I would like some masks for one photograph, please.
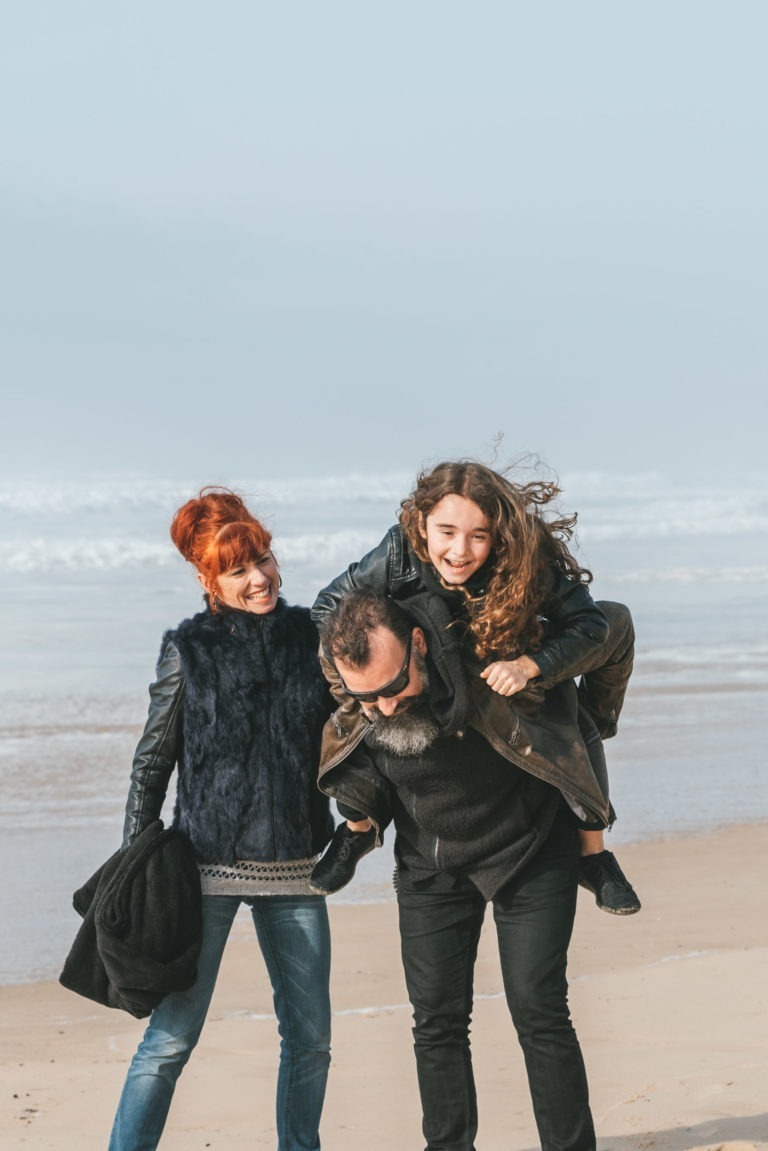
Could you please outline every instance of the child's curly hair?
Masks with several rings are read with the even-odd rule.
[[[500,472],[472,460],[444,461],[420,473],[411,494],[401,503],[399,517],[404,532],[418,557],[429,564],[425,531],[426,519],[442,499],[449,495],[458,495],[475,502],[487,518],[492,537],[492,571],[485,596],[472,599],[466,591],[470,615],[470,631],[478,657],[512,659],[527,651],[534,652],[539,649],[544,631],[539,614],[551,588],[553,570],[588,585],[593,573],[577,564],[566,543],[572,538],[577,516],[573,514],[545,520],[543,511],[561,492],[557,483],[538,480],[520,484],[507,478],[508,468]]]

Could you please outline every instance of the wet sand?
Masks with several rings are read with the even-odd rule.
[[[765,1151],[768,1147],[768,824],[754,824],[701,836],[623,846],[616,850],[645,903],[640,915],[622,919],[599,912],[588,894],[581,891],[569,971],[572,1011],[587,1063],[600,1151]],[[332,1067],[322,1133],[325,1151],[419,1151],[423,1146],[407,1001],[400,967],[395,905],[336,906],[331,902],[334,949],[333,1000],[335,1013]],[[0,1111],[0,1146],[28,1151],[94,1151],[106,1148],[114,1107],[144,1023],[80,999],[53,982],[0,987],[2,1089]],[[258,949],[245,921],[238,922],[227,950],[209,1018],[198,1048],[180,1081],[162,1145],[163,1151],[275,1148],[273,1101],[277,1040],[268,985]],[[530,1151],[538,1146],[522,1061],[503,998],[491,916],[487,917],[476,974],[476,1002],[472,1036],[480,1113],[477,1151]]]

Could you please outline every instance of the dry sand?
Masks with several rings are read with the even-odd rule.
[[[645,902],[641,914],[623,920],[600,912],[582,891],[569,969],[572,1011],[587,1063],[600,1151],[753,1151],[768,1148],[768,826],[753,825],[699,837],[621,847],[620,858]],[[423,1145],[410,1035],[410,1019],[399,961],[395,906],[332,906],[334,949],[333,1001],[335,1012],[332,1068],[322,1130],[325,1151],[420,1151]],[[0,1147],[31,1150],[86,1151],[104,1148],[125,1071],[143,1029],[143,1023],[80,999],[54,982],[2,988]],[[201,1042],[180,1082],[162,1145],[164,1151],[275,1148],[273,1097],[277,1041],[262,958],[245,922],[238,922],[227,950],[211,1011]],[[526,1151],[538,1147],[521,1057],[504,1002],[490,914],[477,966],[473,1045],[480,1109],[479,1151]]]

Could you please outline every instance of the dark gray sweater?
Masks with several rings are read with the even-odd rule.
[[[527,773],[497,753],[479,733],[468,727],[464,735],[437,739],[421,756],[405,757],[392,754],[380,746],[368,747],[380,773],[393,785],[393,813],[397,835],[395,851],[401,871],[401,882],[424,879],[438,872],[465,874],[488,900],[516,873],[547,834],[563,801],[557,788]]]

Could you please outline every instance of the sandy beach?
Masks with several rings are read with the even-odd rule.
[[[586,892],[581,892],[569,971],[572,1011],[587,1063],[600,1151],[754,1151],[768,1149],[768,888],[768,825],[756,824],[698,836],[621,847],[620,856],[645,902],[642,914],[623,920],[599,912]],[[410,1017],[400,968],[395,905],[335,906],[331,903],[334,949],[333,1000],[335,1010],[333,1060],[322,1133],[326,1151],[418,1151],[423,1145],[410,1035]],[[93,1151],[104,1148],[126,1067],[143,1029],[142,1022],[82,1000],[53,982],[0,988],[2,1012],[0,1146],[28,1151]],[[266,975],[247,921],[237,921],[224,961],[206,1030],[179,1085],[163,1143],[164,1151],[274,1147],[273,1090],[277,1040]],[[488,916],[477,967],[473,1046],[480,1110],[478,1151],[530,1151],[538,1146],[520,1053],[503,998],[492,923]]]

